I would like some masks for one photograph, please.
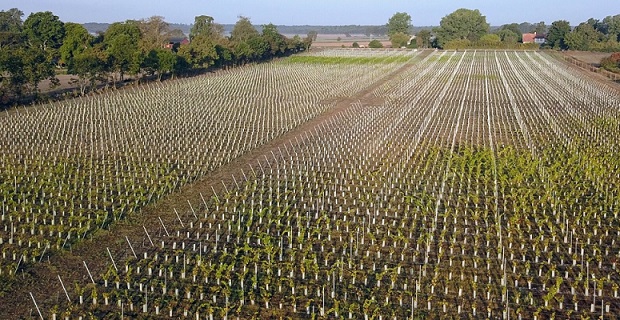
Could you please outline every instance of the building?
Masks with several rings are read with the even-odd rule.
[[[540,45],[546,43],[546,35],[542,34],[535,34],[535,37],[534,42]]]
[[[522,42],[525,43],[529,43],[544,44],[546,41],[546,35],[542,34],[538,34],[535,32],[533,33],[526,33],[522,34]]]
[[[173,49],[178,43],[178,46],[189,44],[190,42],[188,38],[171,38],[169,42],[163,46],[167,49]]]

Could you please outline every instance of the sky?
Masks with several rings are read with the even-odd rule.
[[[211,15],[217,22],[223,24],[234,24],[240,15],[248,17],[254,24],[299,25],[383,25],[395,12],[406,12],[411,15],[414,26],[435,26],[440,24],[441,18],[460,8],[477,9],[487,18],[487,22],[494,26],[510,23],[530,22],[535,23],[543,21],[549,24],[557,20],[568,20],[572,25],[576,25],[590,18],[601,19],[607,16],[620,14],[620,0],[540,0],[535,2],[518,0],[362,0],[202,0],[37,0],[0,0],[0,11],[16,7],[25,13],[24,19],[32,12],[51,11],[64,22],[103,22],[107,23],[158,16],[163,16],[167,22],[189,24],[193,23],[194,17],[200,15]]]

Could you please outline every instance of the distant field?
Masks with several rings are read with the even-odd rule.
[[[579,60],[592,65],[596,66],[600,66],[600,62],[603,58],[608,57],[612,54],[608,53],[592,52],[578,51],[569,51],[565,53]]]
[[[347,37],[343,34],[339,35],[319,35],[316,41],[313,42],[313,47],[332,47],[332,48],[345,46],[346,47],[351,47],[354,42],[357,42],[360,46],[364,47],[368,47],[369,42],[375,39],[380,40],[385,47],[391,47],[391,42],[386,37],[380,38],[371,38],[364,35],[351,35],[351,37]],[[340,40],[337,39],[340,38]]]

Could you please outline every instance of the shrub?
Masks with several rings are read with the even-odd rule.
[[[600,64],[602,68],[608,70],[612,72],[620,72],[620,52],[616,52],[607,57],[602,59]]]
[[[370,42],[368,46],[370,47],[368,48],[383,48],[383,44],[378,40],[375,39]]]

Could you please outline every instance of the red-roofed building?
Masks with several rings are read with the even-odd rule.
[[[535,32],[533,33],[526,33],[522,34],[522,42],[525,43],[531,43],[544,44],[546,41],[546,35],[542,34],[538,34]]]
[[[526,33],[522,34],[522,42],[525,43],[534,43],[534,38],[535,40],[536,33]]]
[[[180,46],[189,44],[190,42],[188,38],[184,38],[182,39],[178,38],[177,38],[170,39],[170,42],[164,45],[164,48],[169,49],[173,49],[176,43],[177,44]]]

